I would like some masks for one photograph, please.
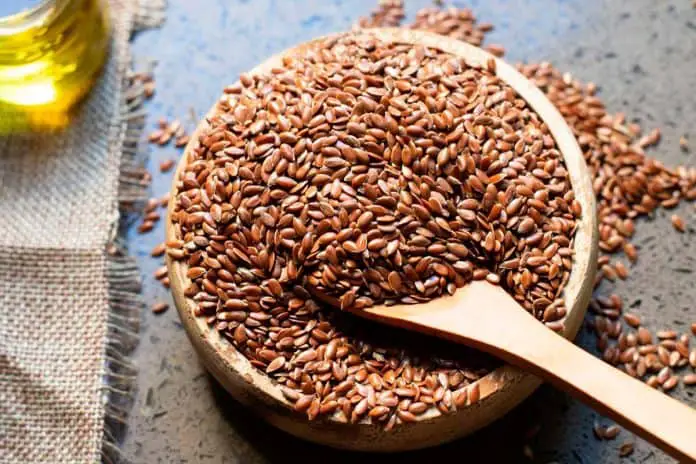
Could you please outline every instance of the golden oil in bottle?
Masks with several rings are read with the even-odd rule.
[[[0,134],[63,128],[69,123],[72,109],[94,84],[105,61],[109,46],[109,26],[105,0],[0,0]]]

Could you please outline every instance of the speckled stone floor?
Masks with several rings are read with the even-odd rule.
[[[205,373],[178,321],[175,310],[161,315],[143,314],[142,339],[135,355],[140,371],[136,401],[130,419],[123,451],[136,463],[234,463],[299,462],[454,462],[528,462],[522,453],[524,431],[534,423],[542,427],[533,443],[535,462],[584,463],[619,463],[618,445],[632,435],[624,431],[616,441],[598,442],[591,433],[595,412],[546,385],[506,418],[472,436],[437,448],[404,454],[374,455],[340,452],[301,441],[270,427],[241,406]],[[467,2],[480,20],[491,22],[497,27],[488,40],[505,45],[509,62],[547,60],[583,80],[597,82],[610,111],[622,111],[646,129],[662,127],[664,141],[650,153],[668,165],[695,164],[696,141],[696,11],[688,0],[557,0],[474,0]],[[368,13],[377,0],[169,0],[168,19],[162,29],[141,33],[134,42],[136,56],[156,59],[157,94],[148,108],[152,128],[159,116],[188,118],[191,110],[199,117],[212,105],[223,86],[264,58],[297,43],[322,34],[348,29],[358,16]],[[696,319],[696,289],[692,273],[696,268],[695,211],[692,205],[682,205],[678,211],[691,225],[684,235],[672,230],[667,212],[659,211],[654,218],[638,221],[636,243],[640,249],[639,262],[631,268],[631,278],[601,292],[615,292],[653,327],[680,327]],[[130,250],[140,258],[147,302],[170,299],[150,275],[159,264],[147,255],[163,234],[161,223],[155,232],[142,236],[129,230]],[[666,463],[672,460],[638,439],[635,453],[621,462]],[[151,162],[153,173],[159,161],[176,156],[173,148],[152,149]],[[156,175],[152,193],[163,194],[169,189],[169,176]],[[692,137],[692,152],[680,151],[677,141],[683,134]],[[429,3],[424,0],[406,0],[409,15]],[[680,391],[678,396],[696,406],[692,393]],[[589,347],[590,337],[580,336],[580,343]]]

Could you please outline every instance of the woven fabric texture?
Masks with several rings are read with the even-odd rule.
[[[146,0],[111,0],[109,4],[113,26],[110,58],[100,79],[81,108],[75,122],[64,133],[0,138],[0,325],[0,463],[14,464],[45,463],[56,464],[101,462],[106,435],[105,428],[111,388],[108,383],[111,322],[114,310],[110,296],[109,259],[105,251],[114,233],[118,219],[119,173],[123,164],[122,155],[123,139],[129,126],[123,115],[123,87],[130,62],[128,41]]]

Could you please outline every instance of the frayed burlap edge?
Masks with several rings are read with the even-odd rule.
[[[119,214],[112,223],[111,239],[105,251],[107,258],[108,303],[109,309],[103,371],[103,397],[105,414],[101,453],[102,461],[107,464],[125,463],[129,461],[120,448],[127,424],[127,418],[134,400],[137,369],[130,356],[138,341],[140,314],[145,305],[140,293],[141,289],[140,274],[135,258],[129,256],[119,233],[126,214],[147,198],[147,184],[143,182],[143,152],[139,147],[145,123],[144,96],[142,85],[131,80],[129,75],[123,75],[120,112],[121,122],[116,139],[121,152],[118,182],[117,210]],[[131,8],[130,33],[159,26],[165,19],[166,0],[134,0]]]

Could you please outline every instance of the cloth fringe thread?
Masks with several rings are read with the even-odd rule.
[[[138,342],[140,317],[145,305],[141,295],[141,279],[136,260],[128,255],[121,236],[118,231],[123,229],[118,222],[124,221],[127,214],[147,199],[148,183],[143,179],[146,171],[143,167],[144,153],[140,145],[142,133],[145,126],[144,94],[142,86],[127,75],[123,83],[121,117],[124,128],[118,190],[119,218],[115,223],[112,241],[107,248],[107,272],[109,313],[107,323],[107,339],[103,385],[103,398],[105,406],[104,434],[102,440],[102,463],[115,464],[129,462],[120,447],[127,423],[127,416],[133,404],[137,370],[130,358],[131,354]],[[165,20],[166,0],[134,0],[138,4],[132,22],[133,33],[158,26]]]

